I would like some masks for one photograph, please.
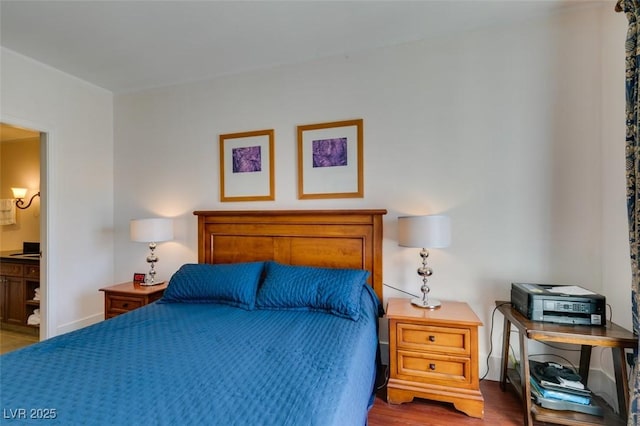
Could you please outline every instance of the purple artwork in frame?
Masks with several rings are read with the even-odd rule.
[[[262,163],[261,158],[261,146],[254,146],[250,147],[232,148],[232,172],[235,173],[260,172]]]
[[[341,138],[328,139],[312,140],[312,148],[313,168],[326,167],[347,166],[347,140],[346,136]]]

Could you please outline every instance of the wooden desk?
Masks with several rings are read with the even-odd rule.
[[[496,301],[497,308],[505,317],[503,333],[502,363],[500,381],[501,388],[505,390],[508,379],[522,398],[524,411],[524,425],[533,426],[533,416],[536,420],[568,425],[626,424],[629,400],[628,380],[624,348],[638,348],[638,338],[631,332],[609,321],[605,327],[569,325],[529,321],[506,301]],[[614,412],[605,406],[605,418],[575,412],[546,409],[531,402],[530,393],[528,347],[528,339],[533,339],[538,341],[568,343],[581,345],[581,352],[579,372],[584,384],[587,384],[592,347],[597,346],[612,348],[614,366],[620,416],[616,416]],[[520,372],[508,368],[508,359],[511,324],[519,331],[520,357]]]

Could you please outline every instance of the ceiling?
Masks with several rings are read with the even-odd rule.
[[[0,0],[0,44],[6,48],[73,75],[113,92],[120,93],[207,79],[217,76],[347,54],[510,22],[516,22],[570,7],[584,7],[597,2],[614,4],[613,0],[495,0],[349,1],[192,1],[188,0],[140,1],[47,1]]]

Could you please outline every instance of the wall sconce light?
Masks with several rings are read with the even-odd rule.
[[[27,188],[12,187],[11,189],[13,194],[13,196],[16,200],[16,207],[19,209],[26,209],[30,207],[33,201],[36,196],[41,196],[39,191],[30,198],[29,202],[25,205],[24,199],[26,196]]]

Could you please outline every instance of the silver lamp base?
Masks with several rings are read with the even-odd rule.
[[[412,304],[418,307],[428,309],[435,309],[440,307],[441,306],[441,302],[439,300],[435,299],[429,299],[425,300],[421,298],[412,298],[411,301]]]

